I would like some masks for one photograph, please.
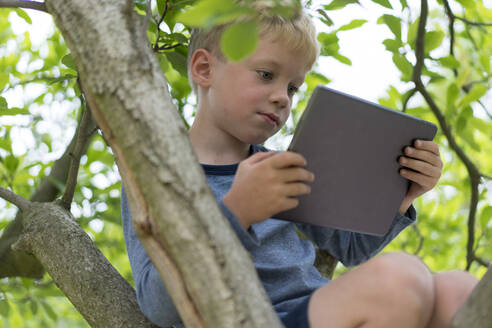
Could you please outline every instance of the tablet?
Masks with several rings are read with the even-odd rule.
[[[299,207],[277,214],[275,218],[374,235],[384,235],[388,230],[407,192],[409,181],[399,175],[400,165],[397,160],[403,153],[404,147],[413,144],[414,139],[433,140],[438,128],[430,122],[334,90],[323,86],[318,86],[313,93],[296,129],[289,150],[302,154],[307,159],[307,169],[315,174],[315,180],[311,185],[311,194],[299,196]]]

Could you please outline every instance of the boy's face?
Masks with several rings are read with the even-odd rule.
[[[308,69],[301,53],[291,51],[282,41],[274,41],[268,37],[260,38],[256,52],[244,60],[237,63],[215,60],[212,70],[212,78],[209,90],[209,109],[212,115],[212,124],[228,137],[236,139],[244,144],[258,144],[263,142],[278,131],[285,123],[290,113],[292,102],[292,97],[304,81]]]

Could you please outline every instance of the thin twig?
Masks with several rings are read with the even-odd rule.
[[[161,50],[167,50],[175,48],[182,45],[183,44],[179,43],[174,45],[168,46],[163,46],[158,48],[159,52]]]
[[[30,204],[30,201],[16,194],[8,189],[1,187],[0,188],[0,197],[8,201],[16,206],[22,211],[26,209],[27,209]]]
[[[484,267],[489,268],[492,263],[489,261],[483,259],[475,255],[473,256],[473,260],[477,262],[483,266],[486,266]]]
[[[45,3],[33,1],[21,0],[0,0],[0,8],[21,8],[32,9],[44,12],[49,13],[45,5]]]
[[[411,90],[408,95],[404,101],[403,105],[402,112],[406,112],[409,100],[414,96],[417,91],[417,89],[415,88]]]
[[[86,104],[85,109],[82,115],[77,134],[77,140],[74,149],[73,153],[71,153],[72,158],[70,167],[67,179],[66,188],[63,196],[61,200],[63,206],[69,211],[75,190],[76,185],[77,181],[78,170],[80,165],[80,160],[86,148],[86,145],[91,139],[92,134],[96,131],[95,127],[95,123],[92,118],[90,110],[87,103]]]
[[[463,17],[455,16],[454,16],[457,20],[461,20],[462,21],[469,25],[475,26],[486,27],[492,27],[492,23],[474,22],[467,19]]]
[[[157,23],[156,40],[153,48],[154,52],[157,52],[159,49],[158,42],[159,44],[160,36],[160,25],[163,21],[168,11],[169,7],[169,0],[166,0],[165,5],[164,11],[160,18],[159,22]]]
[[[455,33],[454,26],[455,21],[455,17],[453,13],[449,4],[448,0],[443,0],[443,3],[445,7],[445,12],[449,19],[449,23],[448,27],[450,35],[450,41],[449,52],[451,56],[454,56]],[[456,68],[453,68],[453,72],[456,78],[457,75],[458,77],[458,72]]]
[[[432,97],[426,89],[422,81],[421,77],[425,56],[425,31],[428,14],[428,5],[427,0],[421,0],[421,12],[416,43],[416,52],[417,62],[414,70],[412,79],[415,84],[416,89],[420,92],[437,118],[441,128],[448,141],[449,146],[456,153],[467,169],[470,179],[471,195],[468,222],[467,264],[466,268],[468,271],[474,259],[474,254],[473,249],[475,237],[475,225],[476,215],[479,198],[479,189],[481,174],[475,165],[457,143],[445,118],[440,109]]]

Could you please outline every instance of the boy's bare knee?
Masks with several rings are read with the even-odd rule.
[[[434,301],[434,289],[432,275],[426,266],[418,257],[404,253],[386,253],[373,259],[371,277],[375,278],[378,284],[380,289],[387,298],[388,306],[397,309],[403,309],[414,314],[420,325],[428,321],[432,313]]]

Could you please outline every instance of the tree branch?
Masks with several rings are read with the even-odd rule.
[[[0,0],[0,8],[21,8],[32,9],[48,13],[47,9],[44,3],[40,2],[23,0]]]
[[[473,260],[474,260],[480,264],[481,265],[487,268],[489,268],[490,267],[492,263],[489,261],[483,259],[475,255],[473,255]]]
[[[165,4],[165,8],[163,13],[158,23],[157,24],[157,29],[156,34],[157,34],[155,43],[153,48],[154,52],[158,52],[156,51],[160,50],[158,44],[160,37],[160,25],[163,21],[168,11],[169,6],[169,2],[170,1],[166,0]]]
[[[492,23],[474,22],[467,19],[463,17],[455,16],[454,15],[455,19],[460,20],[469,25],[475,26],[486,27],[492,27]]]
[[[467,267],[465,268],[468,270],[474,260],[474,254],[473,250],[475,235],[475,224],[477,208],[479,197],[479,189],[480,179],[482,175],[474,164],[465,153],[462,148],[458,145],[446,120],[440,109],[432,97],[426,89],[421,78],[422,70],[424,66],[425,52],[425,31],[428,14],[428,5],[427,0],[421,0],[421,13],[418,30],[416,44],[416,52],[417,62],[414,69],[412,78],[417,90],[421,93],[436,117],[442,130],[448,141],[449,146],[456,153],[467,169],[470,178],[471,192],[470,207],[468,221]]]
[[[63,207],[69,210],[71,205],[77,181],[78,170],[79,168],[81,156],[83,155],[92,136],[96,130],[96,125],[92,118],[88,104],[86,104],[79,126],[77,134],[77,138],[74,151],[70,153],[71,157],[71,163],[68,175],[65,192],[61,200]]]
[[[8,201],[16,206],[22,211],[26,209],[30,204],[30,201],[29,201],[22,197],[16,194],[8,189],[1,187],[0,188],[0,197]]]
[[[415,88],[411,90],[410,91],[405,99],[403,103],[402,112],[406,112],[409,100],[414,96],[417,91],[417,89]]]

